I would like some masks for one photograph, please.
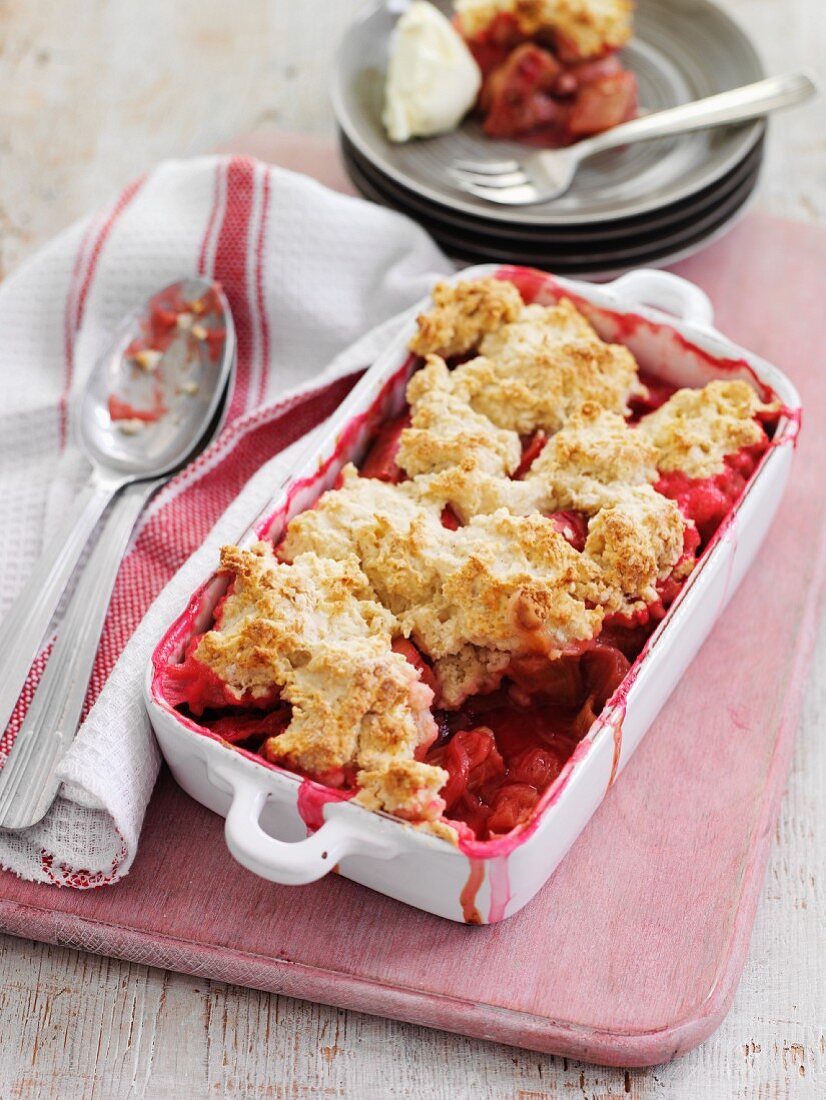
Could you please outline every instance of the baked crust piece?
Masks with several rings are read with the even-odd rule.
[[[449,709],[458,706],[467,698],[476,694],[485,694],[497,689],[512,659],[509,653],[468,644],[461,647],[458,652],[434,661],[433,665],[440,688],[439,697],[442,706]]]
[[[465,523],[474,515],[486,514],[505,508],[518,516],[538,511],[548,513],[571,509],[591,515],[616,499],[617,493],[630,486],[651,484],[657,480],[657,452],[649,439],[627,424],[620,415],[603,410],[590,401],[572,415],[563,428],[549,439],[521,480],[515,480],[480,469],[474,455],[467,455],[451,467],[415,479],[422,498],[449,505]]]
[[[573,549],[542,515],[515,516],[503,509],[490,515],[474,517],[468,524],[453,532],[442,527],[445,536],[419,553],[433,573],[434,583],[428,600],[419,601],[398,616],[405,632],[436,660],[459,653],[467,645],[508,653],[544,653],[550,660],[562,654],[573,644],[593,637],[602,623],[603,611],[599,605],[608,595],[596,568]]]
[[[417,318],[418,331],[410,343],[410,350],[421,356],[432,354],[448,357],[464,354],[475,349],[484,335],[495,331],[501,324],[517,318],[524,307],[518,289],[511,283],[493,277],[454,284],[442,282],[436,284],[432,292],[433,307]]]
[[[521,444],[517,433],[497,426],[487,417],[475,411],[453,390],[450,373],[443,359],[434,355],[429,355],[425,366],[414,374],[408,386],[407,394],[411,407],[411,426],[402,433],[396,461],[410,476],[453,467],[463,462],[472,462],[474,467],[492,474],[507,475],[516,470],[521,458]]]
[[[737,379],[728,381],[713,381],[701,389],[680,389],[659,408],[642,419],[637,429],[646,436],[657,451],[657,465],[661,471],[680,471],[693,478],[708,478],[724,471],[724,457],[759,442],[764,438],[763,428],[754,418],[760,412],[776,410],[777,405],[765,405],[747,382]]]
[[[520,32],[528,38],[546,31],[565,40],[566,53],[582,59],[598,56],[623,45],[631,38],[633,6],[632,0],[456,0],[455,6],[462,34],[471,39],[483,33],[498,14],[505,13],[512,16]]]
[[[384,810],[423,818],[438,817],[444,804],[432,795],[448,778],[442,769],[415,762],[414,753],[432,740],[437,731],[429,710],[433,695],[410,663],[391,649],[395,617],[378,603],[355,557],[337,560],[304,553],[289,566],[278,561],[269,543],[259,543],[249,550],[223,547],[220,567],[234,578],[234,588],[224,602],[219,626],[202,636],[194,657],[214,671],[236,695],[271,693],[274,687],[292,706],[292,719],[285,732],[266,740],[263,756],[335,783],[344,781],[344,768],[356,771],[359,784],[366,775]],[[389,778],[382,784],[380,776],[387,771]]]
[[[535,512],[557,510],[552,506],[547,506],[551,498],[547,487],[537,481],[516,481],[480,470],[472,459],[465,459],[455,466],[430,474],[422,475],[416,478],[416,486],[422,500],[436,504],[441,508],[448,504],[463,523],[469,522],[474,516],[491,514],[505,508],[514,515],[528,515]]]
[[[599,567],[603,580],[612,590],[610,609],[629,616],[660,598],[655,585],[669,576],[683,552],[685,523],[675,502],[659,494],[649,485],[618,488],[612,501],[599,509],[589,522],[584,554]]]
[[[444,809],[445,804],[439,793],[448,779],[448,773],[442,768],[413,760],[390,760],[385,765],[360,771],[358,779],[360,789],[354,801],[370,810],[389,810],[404,819],[435,824]],[[455,844],[456,832],[451,828],[449,833],[436,831]]]
[[[621,416],[591,401],[585,403],[567,421],[564,427],[549,440],[532,464],[524,479],[530,485],[541,485],[546,488],[545,508],[552,506],[554,510],[574,509],[590,515],[616,499],[617,488],[650,484],[657,480],[657,452],[649,439],[630,426]]]
[[[568,417],[587,401],[619,414],[626,414],[629,396],[647,392],[639,381],[637,363],[625,346],[604,343],[569,299],[549,307],[537,305],[523,306],[518,314],[486,334],[479,344],[480,356],[456,367],[452,372],[432,371],[421,381],[413,378],[412,407],[424,399],[427,389],[449,391],[498,427],[526,435],[538,429],[553,433],[563,426]],[[438,309],[419,317],[420,332],[430,330]],[[415,352],[421,341],[410,343]]]
[[[606,609],[626,614],[657,599],[655,584],[667,576],[681,556],[685,523],[676,504],[650,488],[658,475],[656,464],[657,452],[648,440],[616,414],[587,402],[544,447],[521,482],[479,470],[471,460],[415,480],[422,497],[439,505],[449,504],[465,523],[503,508],[518,516],[573,510],[590,517],[584,556],[598,566],[600,582],[611,594],[603,597]],[[452,683],[458,674],[450,664],[447,671]],[[449,693],[451,698],[460,694],[454,689]]]
[[[343,559],[354,556],[369,580],[380,602],[398,616],[414,602],[427,599],[438,581],[428,563],[427,548],[441,541],[443,529],[439,519],[439,506],[422,502],[414,481],[395,485],[375,479],[360,477],[355,467],[349,464],[342,470],[340,487],[323,494],[314,508],[297,515],[290,523],[279,549],[280,557],[291,562],[304,552]]]

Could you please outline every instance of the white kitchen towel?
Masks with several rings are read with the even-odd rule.
[[[327,418],[394,330],[385,321],[414,304],[450,265],[425,233],[410,220],[377,206],[328,190],[308,177],[243,157],[207,157],[164,163],[129,187],[110,205],[61,234],[0,286],[0,363],[4,396],[0,414],[0,618],[22,586],[49,533],[64,520],[88,468],[73,438],[73,398],[118,319],[157,289],[191,272],[212,276],[222,282],[232,307],[238,338],[238,379],[227,426],[212,447],[157,495],[143,515],[118,578],[87,701],[87,715],[60,768],[61,794],[42,823],[20,833],[0,829],[0,864],[27,878],[85,889],[116,881],[130,870],[160,760],[140,695],[148,657],[172,610],[184,600],[215,561],[218,545],[238,537],[270,496],[301,438]],[[42,654],[0,744],[0,764],[6,758],[42,667]]]

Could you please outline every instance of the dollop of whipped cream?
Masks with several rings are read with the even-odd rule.
[[[403,142],[415,137],[431,136],[454,129],[474,103],[481,83],[481,73],[467,46],[446,17],[427,0],[414,0],[396,24],[391,41],[383,121],[389,137],[393,142]]]

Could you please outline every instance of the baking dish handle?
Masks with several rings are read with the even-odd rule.
[[[345,820],[338,816],[328,820],[315,832],[303,840],[292,842],[279,841],[264,831],[259,819],[270,794],[253,781],[223,772],[222,777],[232,786],[232,802],[225,824],[225,837],[228,848],[235,859],[250,871],[270,881],[286,885],[302,885],[316,881],[329,873],[344,856],[359,854],[383,859],[390,858],[397,853],[397,846],[350,816]]]
[[[714,313],[712,303],[704,291],[694,284],[669,272],[642,269],[627,273],[611,283],[609,289],[631,308],[635,305],[649,306],[671,314],[684,321],[708,328],[713,328]]]

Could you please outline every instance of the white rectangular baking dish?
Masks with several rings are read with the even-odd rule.
[[[800,421],[800,400],[794,387],[778,369],[732,343],[713,329],[711,304],[701,289],[675,276],[658,271],[636,271],[602,287],[520,270],[521,277],[536,281],[540,300],[552,301],[552,287],[572,297],[604,338],[627,344],[645,370],[674,384],[700,386],[716,377],[740,377],[769,388],[785,407],[774,438],[737,506],[718,531],[693,574],[627,676],[539,804],[535,817],[521,832],[489,842],[464,843],[458,848],[393,818],[339,799],[322,787],[232,747],[176,712],[163,697],[161,669],[179,658],[192,635],[205,629],[227,582],[213,575],[177,614],[155,650],[146,678],[146,703],[161,749],[178,783],[195,799],[226,818],[225,839],[231,852],[245,867],[271,881],[295,885],[314,881],[333,870],[357,882],[422,909],[456,921],[491,924],[515,913],[541,888],[593,814],[713,626],[750,565],[774,517],[787,480]],[[429,303],[423,302],[408,314],[403,329],[330,419],[319,449],[301,461],[291,478],[278,488],[263,516],[238,540],[243,546],[261,537],[278,537],[286,522],[332,485],[343,463],[360,458],[377,423],[400,409],[413,360],[406,351],[416,314]],[[486,264],[463,271],[455,279],[486,277],[504,269]]]

